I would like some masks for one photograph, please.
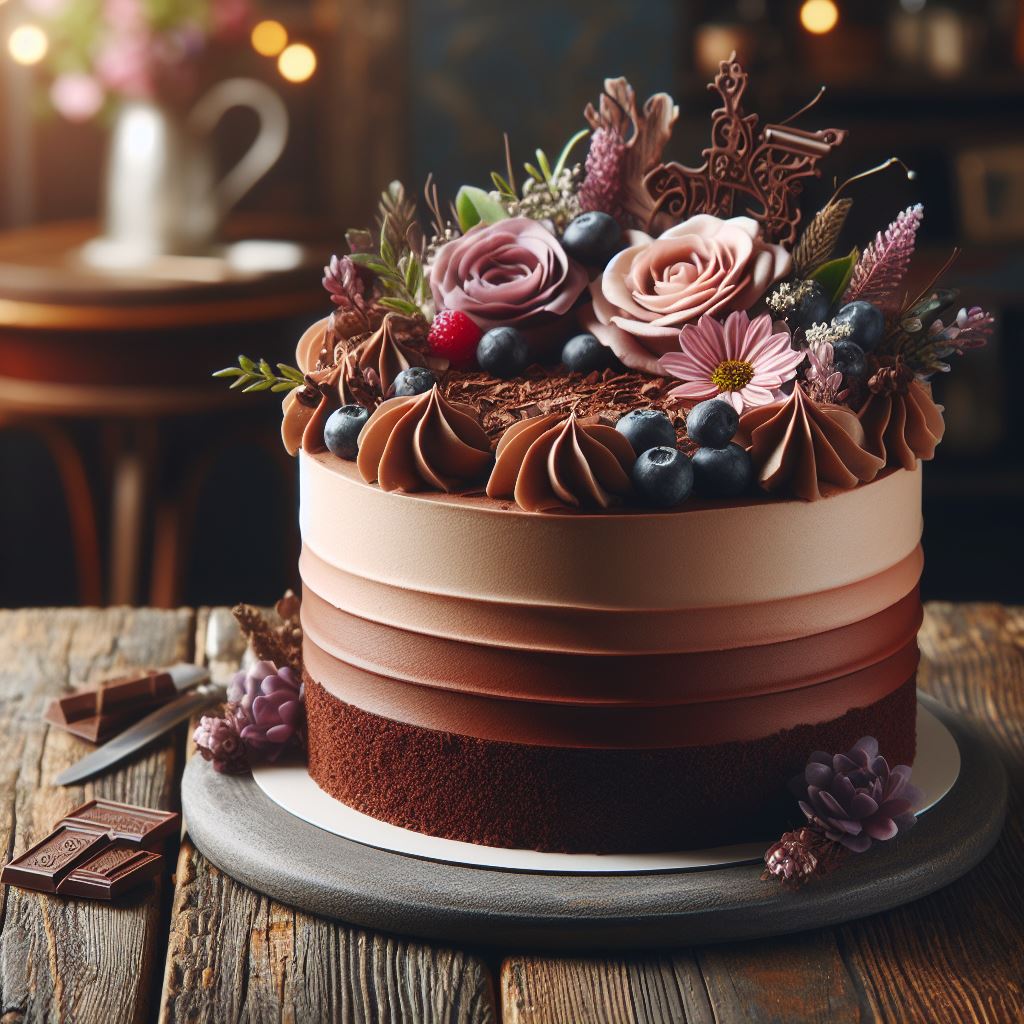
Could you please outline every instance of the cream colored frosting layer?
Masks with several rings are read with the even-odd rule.
[[[914,554],[921,533],[920,468],[891,472],[868,484],[813,502],[765,500],[730,506],[697,504],[666,513],[536,515],[483,498],[389,493],[362,482],[354,467],[328,454],[312,455],[300,453],[301,500],[300,521],[304,544],[321,560],[349,575],[406,590],[500,604],[533,604],[555,608],[660,611],[758,605],[832,591],[885,573]]]

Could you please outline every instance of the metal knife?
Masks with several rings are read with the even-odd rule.
[[[227,691],[223,685],[212,683],[206,669],[190,664],[178,664],[167,669],[181,695],[151,713],[59,774],[54,780],[57,785],[70,785],[80,782],[113,766],[187,719],[195,712],[223,700]]]

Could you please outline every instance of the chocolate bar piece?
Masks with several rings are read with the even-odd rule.
[[[100,852],[112,842],[112,835],[92,825],[62,822],[43,840],[3,867],[0,882],[50,894],[56,892],[60,883],[77,867]]]
[[[95,799],[78,807],[63,819],[61,823],[111,832],[114,838],[124,840],[149,849],[159,846],[166,838],[180,827],[180,813],[147,808],[100,799]]]
[[[159,874],[162,868],[163,858],[158,854],[139,849],[137,845],[125,840],[115,840],[90,859],[76,867],[58,884],[56,891],[58,895],[106,900],[113,900]]]
[[[102,743],[133,723],[178,695],[178,690],[170,673],[150,670],[130,677],[122,677],[101,683],[98,687],[80,690],[52,701],[44,714],[44,720],[93,743]]]

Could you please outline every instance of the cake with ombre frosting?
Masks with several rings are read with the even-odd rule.
[[[992,318],[931,281],[910,285],[910,260],[923,210],[912,205],[864,247],[833,256],[853,204],[841,186],[805,224],[796,198],[846,132],[759,124],[740,104],[747,78],[736,61],[725,61],[713,85],[722,101],[705,164],[690,168],[662,159],[678,111],[663,93],[640,106],[625,79],[608,79],[600,102],[585,111],[591,132],[585,163],[572,163],[573,143],[516,187],[511,167],[487,190],[465,186],[449,209],[428,186],[429,227],[397,182],[384,194],[376,230],[349,233],[349,255],[332,258],[323,278],[335,310],[302,334],[293,367],[246,360],[221,373],[247,389],[284,392],[282,439],[300,465],[302,663],[310,776],[331,797],[373,817],[433,836],[492,846],[575,852],[671,851],[771,836],[787,823],[787,782],[826,751],[877,751],[907,767],[914,759],[921,571],[921,462],[932,458],[945,428],[930,382],[948,358],[984,343]]]

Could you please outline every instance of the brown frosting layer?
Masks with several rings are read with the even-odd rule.
[[[393,398],[381,404],[370,417],[359,436],[358,470],[367,483],[377,482],[382,490],[412,492],[428,488],[446,492],[451,492],[481,479],[493,463],[489,440],[470,409],[447,402],[435,386],[430,392],[410,398]]]
[[[837,493],[820,502],[754,500],[746,504],[693,501],[677,511],[536,516],[485,497],[389,493],[365,485],[354,465],[330,456],[300,454],[301,527],[304,544],[324,561],[350,574],[401,589],[504,604],[535,604],[549,608],[674,611],[755,605],[825,592],[873,577],[907,558],[919,546],[921,469],[889,471],[871,484]],[[808,537],[844,537],[824,558]],[[344,529],[339,528],[339,510],[344,510]]]
[[[823,498],[822,483],[848,489],[872,480],[884,466],[884,461],[864,449],[864,432],[856,416],[843,406],[819,405],[808,398],[799,385],[786,400],[748,410],[740,419],[740,434],[749,438],[749,448],[760,486],[769,492],[782,490],[808,502]]]
[[[639,749],[698,746],[703,744],[757,739],[791,727],[795,724],[828,721],[861,704],[881,699],[915,674],[919,655],[914,640],[883,661],[840,678],[781,692],[698,703],[647,705],[561,703],[502,698],[427,686],[374,674],[336,659],[306,635],[303,654],[306,671],[336,698],[379,716],[423,728],[521,744],[578,748]]]
[[[587,750],[520,745],[432,731],[377,716],[335,698],[307,674],[306,683],[310,775],[325,792],[364,813],[427,834],[493,846],[587,852],[674,850],[778,837],[794,807],[785,783],[804,768],[809,750],[847,750],[862,735],[873,734],[894,763],[914,763],[916,696],[913,678],[877,702],[861,697],[850,711],[814,724],[795,718],[792,726],[759,740],[654,750]]]
[[[941,407],[934,402],[930,388],[913,379],[883,378],[881,371],[872,381],[872,388],[866,401],[858,415],[865,434],[865,446],[872,454],[890,463],[912,470],[918,459],[929,460],[934,457],[935,450],[944,433],[944,421]]]
[[[869,578],[820,593],[752,604],[672,610],[617,610],[563,607],[481,599],[471,600],[395,587],[348,573],[326,562],[307,546],[303,548],[298,566],[307,591],[359,618],[408,631],[485,646],[570,653],[619,654],[680,653],[766,645],[830,631],[874,615],[898,602],[916,587],[924,560],[920,546],[891,568]]]
[[[871,617],[836,630],[776,644],[722,650],[669,654],[625,655],[531,651],[476,645],[453,639],[428,636],[370,622],[341,611],[307,589],[303,595],[302,620],[305,637],[334,659],[374,674],[423,686],[513,700],[627,706],[698,703],[802,688],[858,671],[888,658],[914,640],[921,621],[921,605],[916,589],[893,606]]]
[[[614,428],[601,424],[580,422],[572,412],[565,420],[556,414],[522,421],[509,427],[498,443],[494,468],[487,486],[487,495],[493,498],[513,497],[519,506],[529,512],[544,512],[568,508],[608,508],[632,491],[629,474],[635,459],[632,445]]]

